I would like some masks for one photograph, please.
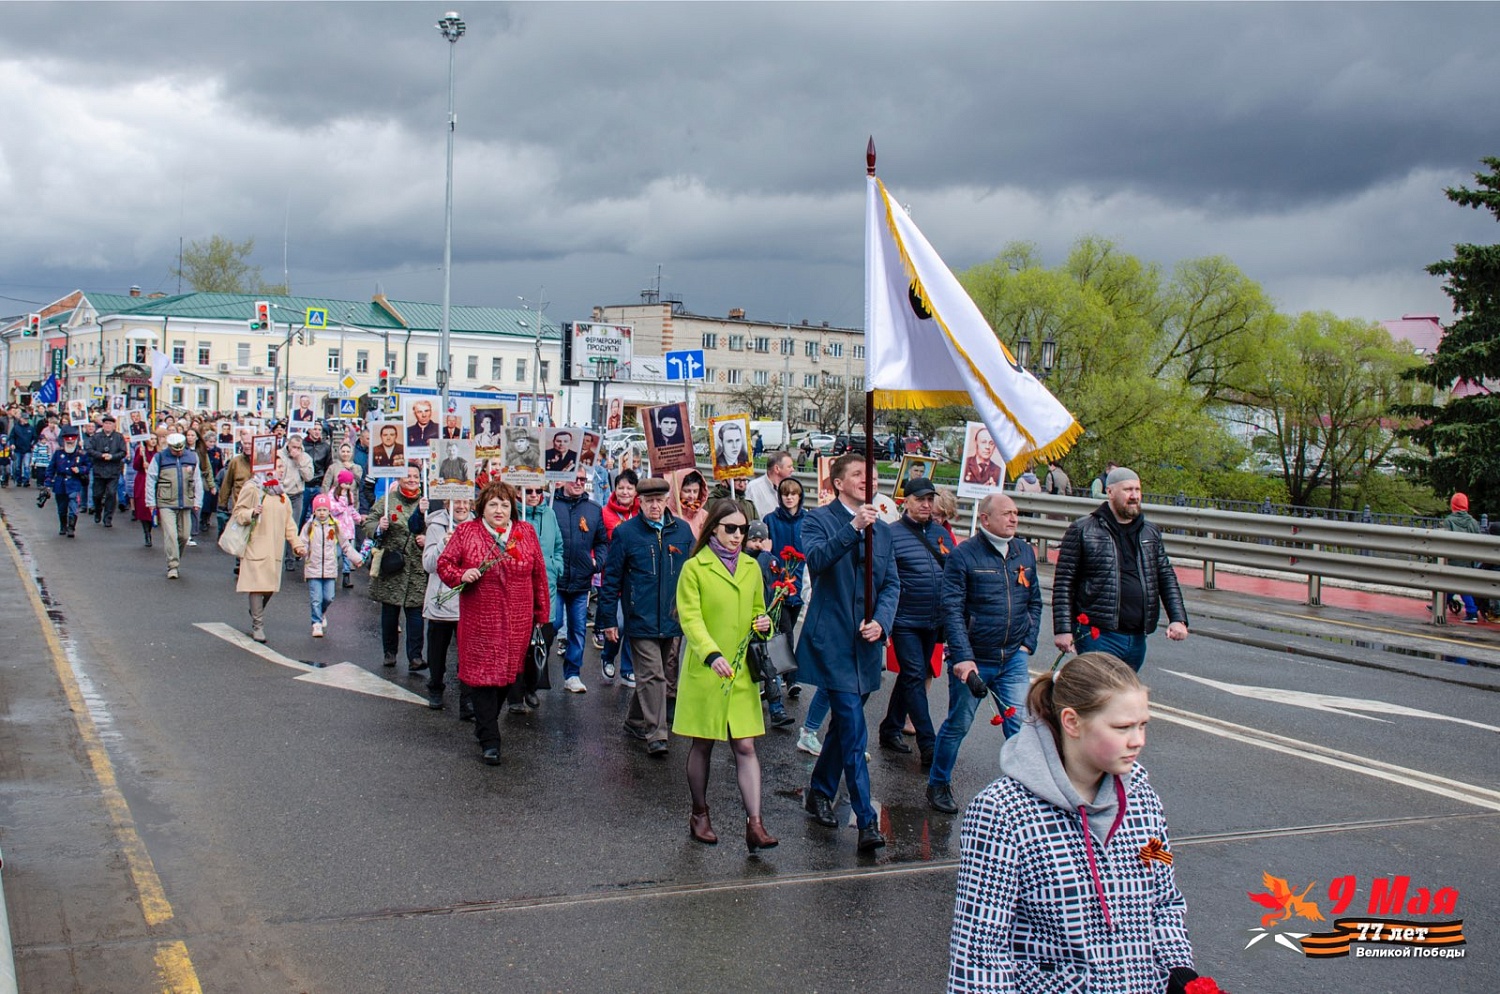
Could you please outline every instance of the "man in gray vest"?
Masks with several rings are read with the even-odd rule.
[[[167,579],[178,579],[181,555],[192,532],[192,512],[201,508],[204,487],[199,460],[196,452],[186,450],[186,439],[182,433],[172,433],[166,438],[167,447],[152,460],[147,470],[145,493],[147,507],[158,512],[167,556]]]

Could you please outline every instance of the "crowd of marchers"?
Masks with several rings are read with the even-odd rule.
[[[431,709],[447,708],[449,655],[455,653],[457,718],[471,723],[482,763],[500,765],[502,715],[540,708],[554,646],[562,661],[562,691],[585,695],[585,650],[592,629],[600,681],[632,691],[622,734],[652,758],[668,759],[679,742],[690,803],[687,835],[700,845],[719,842],[707,798],[713,747],[722,741],[731,750],[750,854],[778,846],[763,820],[758,742],[768,727],[795,729],[795,748],[817,757],[802,799],[809,819],[832,832],[841,828],[836,806],[847,797],[861,854],[886,845],[872,793],[866,705],[889,671],[894,676],[875,746],[921,764],[930,807],[948,816],[961,810],[951,784],[961,745],[982,710],[991,708],[1005,745],[986,751],[997,779],[971,803],[965,816],[949,975],[949,990],[1040,989],[1041,973],[1083,973],[1089,990],[1184,990],[1195,981],[1162,808],[1136,758],[1144,744],[1145,690],[1136,677],[1164,609],[1169,639],[1186,639],[1188,617],[1160,532],[1141,513],[1141,482],[1131,470],[1113,466],[1095,482],[1102,504],[1070,525],[1058,549],[1051,599],[1053,642],[1063,663],[1032,677],[1045,607],[1035,548],[1020,535],[1017,505],[1001,491],[979,500],[972,536],[959,540],[954,497],[925,478],[909,481],[894,521],[867,497],[866,462],[850,453],[831,466],[832,502],[808,508],[789,453],[771,452],[763,476],[710,489],[702,478],[670,508],[668,481],[625,468],[609,473],[604,494],[593,466],[554,488],[485,480],[475,500],[428,501],[418,466],[381,489],[363,477],[368,440],[354,432],[333,444],[318,423],[301,436],[274,425],[276,470],[252,470],[250,428],[230,447],[206,443],[218,419],[167,420],[133,443],[104,411],[79,424],[11,409],[2,424],[8,483],[39,483],[57,502],[60,535],[75,536],[80,514],[110,528],[116,510],[129,510],[148,546],[159,527],[171,578],[179,577],[185,549],[215,527],[221,545],[235,555],[236,589],[247,595],[251,638],[266,642],[268,606],[289,572],[306,584],[312,636],[328,632],[330,603],[368,567],[368,596],[380,604],[381,662],[423,680]],[[1045,486],[1028,472],[1016,486],[1068,492],[1061,466],[1052,464]],[[947,714],[936,723],[929,707],[930,683],[946,677]],[[792,716],[805,687],[812,689],[801,719]],[[1154,846],[1166,861],[1134,857]],[[1076,878],[1078,887],[1037,883]]]

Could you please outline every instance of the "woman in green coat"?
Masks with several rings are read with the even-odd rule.
[[[411,526],[414,514],[425,515],[429,502],[422,496],[421,468],[414,461],[407,469],[407,476],[398,483],[393,480],[384,498],[376,503],[362,526],[364,537],[375,540],[383,555],[372,562],[369,597],[381,604],[381,635],[385,667],[396,666],[400,628],[404,628],[409,673],[419,673],[428,667],[422,656],[424,643],[422,608],[425,600],[427,575],[422,565],[422,549],[425,520],[419,520],[414,531]],[[384,550],[397,550],[402,556],[403,568],[388,576],[380,575],[378,563],[385,558]]]
[[[771,619],[766,615],[762,574],[755,558],[741,554],[749,521],[734,501],[714,502],[689,560],[683,565],[676,590],[677,608],[684,638],[673,732],[693,740],[686,765],[693,807],[688,834],[706,845],[716,843],[706,797],[711,754],[715,741],[729,740],[734,754],[739,788],[746,813],[746,844],[750,851],[777,846],[778,841],[765,830],[761,817],[761,773],[753,739],[765,733],[758,684],[752,679],[746,657],[747,638],[752,629],[763,634],[770,630]]]

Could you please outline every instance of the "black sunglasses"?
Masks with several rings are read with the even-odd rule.
[[[721,522],[719,526],[729,534],[745,533],[748,528],[748,524],[734,524]]]

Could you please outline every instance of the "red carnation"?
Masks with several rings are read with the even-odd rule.
[[[990,725],[1001,725],[1004,720],[1001,715],[997,714],[990,719]]]
[[[1086,614],[1081,613],[1077,616],[1077,620],[1080,625],[1089,625],[1089,620]]]
[[[1198,977],[1184,986],[1185,994],[1226,994],[1211,977]]]
[[[1005,709],[1003,716],[1004,719],[1008,719],[1014,716],[1017,712],[1017,708],[1014,706],[1010,706]]]
[[[1096,641],[1100,638],[1100,630],[1096,627],[1090,627],[1090,638]]]

